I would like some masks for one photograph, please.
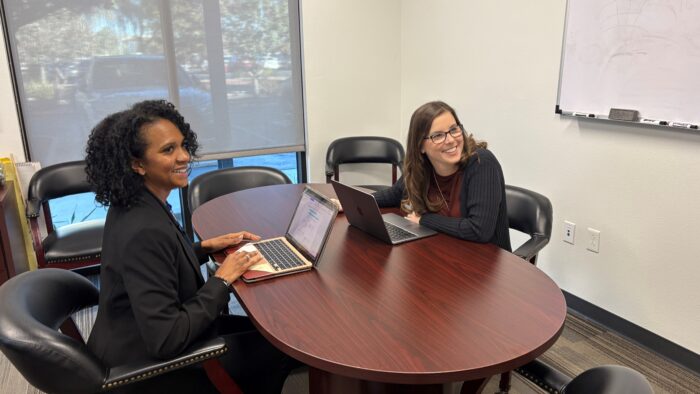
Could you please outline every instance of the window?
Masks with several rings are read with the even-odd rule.
[[[234,159],[222,160],[203,160],[193,163],[192,170],[189,177],[190,181],[200,175],[217,169],[229,167],[250,166],[254,165],[271,167],[279,169],[287,175],[294,184],[300,182],[297,164],[297,155],[294,153],[282,153],[280,154],[261,155],[246,157],[239,157]],[[172,192],[168,199],[168,203],[171,204],[173,213],[178,220],[183,224],[181,203],[179,198],[178,193]]]
[[[93,193],[83,193],[50,200],[49,205],[53,227],[58,228],[70,224],[82,222],[90,220],[99,219],[106,217],[106,208],[101,206],[95,201]]]
[[[262,165],[267,162],[280,161],[280,169],[295,173],[290,178],[300,180],[297,155],[305,151],[301,83],[298,0],[118,0],[107,2],[68,0],[47,2],[18,0],[2,1],[4,20],[30,160],[40,160],[43,166],[83,158],[85,144],[91,128],[105,116],[141,100],[166,98],[175,104],[198,134],[203,162],[227,159],[239,163]],[[71,215],[56,222],[97,215],[92,203],[84,208],[91,213],[66,209]]]

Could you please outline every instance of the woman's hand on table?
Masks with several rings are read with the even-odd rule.
[[[201,246],[204,251],[208,253],[212,253],[226,248],[232,246],[236,245],[245,240],[252,241],[260,240],[261,237],[247,231],[239,231],[241,232],[230,233],[201,241]]]
[[[227,255],[224,261],[220,265],[215,274],[215,276],[225,280],[227,283],[232,283],[236,280],[252,266],[262,261],[263,257],[259,252],[255,251],[253,252],[238,252]]]

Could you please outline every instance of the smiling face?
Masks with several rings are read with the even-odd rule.
[[[159,119],[151,123],[144,125],[141,130],[141,136],[146,144],[146,148],[142,159],[133,159],[132,164],[132,170],[144,177],[144,185],[157,197],[164,202],[173,189],[188,186],[188,170],[191,157],[184,143],[184,137],[180,130],[170,121],[163,119]]]
[[[422,141],[421,148],[421,152],[426,154],[437,174],[443,176],[451,175],[458,170],[460,161],[464,147],[464,141],[463,134],[455,138],[448,133],[444,141],[440,144],[435,144],[429,138]],[[441,114],[434,119],[428,132],[424,137],[428,137],[434,133],[439,132],[445,132],[456,126],[458,122],[450,112],[446,111]]]

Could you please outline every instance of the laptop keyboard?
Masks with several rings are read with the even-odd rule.
[[[395,242],[413,238],[417,237],[416,235],[401,228],[385,221],[385,226],[389,234],[391,240]]]
[[[305,262],[298,257],[293,251],[289,249],[288,245],[280,239],[274,239],[272,240],[262,241],[255,244],[256,247],[263,256],[277,272],[278,271],[305,265]]]

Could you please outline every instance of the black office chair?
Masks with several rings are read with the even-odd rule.
[[[538,360],[535,360],[515,370],[520,374],[548,392],[559,394],[653,394],[652,387],[642,374],[628,367],[613,365],[600,366],[589,369],[572,379],[550,366]]]
[[[330,183],[331,177],[339,182],[339,166],[342,164],[357,163],[387,163],[392,165],[392,185],[397,181],[397,169],[401,167],[404,159],[405,153],[402,145],[395,140],[386,137],[368,136],[363,136],[359,137],[349,137],[337,139],[330,144],[327,150],[325,171],[326,175],[326,183]],[[390,187],[386,185],[362,185],[362,187],[374,190],[380,190]]]
[[[241,167],[226,168],[212,171],[198,176],[190,182],[188,193],[188,197],[190,208],[192,212],[201,205],[210,200],[220,196],[242,190],[264,186],[282,184],[292,184],[291,180],[281,171],[275,168],[259,166],[245,166]]]
[[[220,196],[238,191],[257,187],[281,184],[292,184],[291,180],[281,171],[275,168],[259,166],[244,166],[240,167],[226,168],[212,171],[198,176],[191,181],[188,190],[188,198],[191,212],[206,202]],[[217,268],[215,264],[211,261],[206,264],[207,271],[209,275],[213,275]]]
[[[41,169],[34,174],[29,182],[27,199],[26,216],[30,223],[33,244],[39,268],[54,267],[52,268],[75,269],[96,266],[100,263],[104,219],[92,220],[66,225],[59,228],[54,228],[49,207],[49,200],[67,196],[92,191],[86,177],[84,161],[74,161],[49,166]],[[42,207],[46,224],[47,236],[42,239],[39,222],[39,217]]]
[[[551,236],[553,217],[552,204],[548,198],[538,193],[517,186],[507,185],[505,187],[509,227],[529,235],[530,239],[512,253],[535,265],[537,259],[537,255],[542,248],[547,245]],[[507,393],[510,388],[511,375],[509,371],[501,375],[499,386],[500,392]]]
[[[509,227],[529,235],[531,238],[512,253],[536,265],[537,254],[543,247],[547,245],[551,236],[553,217],[552,204],[548,198],[538,193],[519,187],[510,185],[506,185],[505,189],[506,193],[506,201],[509,223]]]
[[[87,278],[67,270],[49,268],[26,272],[12,278],[0,287],[0,349],[27,381],[35,387],[45,392],[78,393],[91,393],[114,389],[170,372],[188,365],[202,363],[211,381],[221,392],[240,393],[237,384],[224,371],[218,358],[228,350],[222,337],[195,344],[179,356],[171,360],[145,360],[141,362],[108,368],[86,346],[71,317],[73,313],[98,303],[98,290]]]

